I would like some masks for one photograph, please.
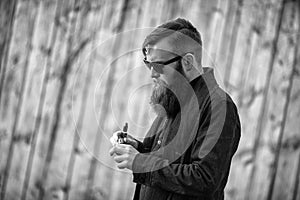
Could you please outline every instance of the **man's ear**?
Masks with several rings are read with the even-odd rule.
[[[183,67],[187,72],[193,69],[195,67],[193,66],[195,62],[195,58],[193,54],[189,53],[188,53],[183,57],[182,61],[182,65]]]

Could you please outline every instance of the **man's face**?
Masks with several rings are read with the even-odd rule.
[[[173,118],[180,109],[180,105],[177,98],[170,88],[176,88],[178,85],[178,76],[184,76],[184,75],[181,63],[179,58],[179,60],[164,66],[159,72],[155,71],[152,67],[150,70],[151,75],[154,84],[150,101],[151,106],[152,106],[157,114],[162,115],[166,115]],[[161,42],[156,45],[150,46],[146,53],[146,60],[150,62],[164,62],[173,58],[176,57],[176,54],[171,53],[170,48],[168,43]]]
[[[176,87],[176,80],[179,80],[178,76],[180,76],[184,75],[181,63],[181,59],[180,58],[174,62],[171,63],[166,65],[162,65],[159,70],[156,71],[155,69],[151,68],[150,71],[153,81],[155,81],[158,79],[163,80],[167,85]],[[178,55],[172,53],[172,52],[161,49],[156,46],[152,46],[151,48],[148,48],[145,58],[148,62],[158,62],[163,63],[172,59],[178,57]]]

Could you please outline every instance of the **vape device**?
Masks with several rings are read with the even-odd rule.
[[[116,141],[120,144],[125,144],[126,142],[127,133],[128,127],[128,123],[126,122],[121,133],[121,134],[118,135],[118,140]]]

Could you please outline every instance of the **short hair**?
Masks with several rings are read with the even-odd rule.
[[[182,18],[177,18],[177,19],[169,21],[159,26],[152,31],[145,39],[142,46],[142,50],[144,55],[146,55],[146,45],[154,45],[161,40],[165,38],[170,39],[170,43],[173,45],[173,49],[176,54],[181,55],[188,52],[194,52],[195,56],[198,63],[201,64],[202,52],[202,43],[201,36],[197,29],[187,20]]]

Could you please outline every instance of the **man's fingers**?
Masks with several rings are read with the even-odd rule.
[[[114,158],[114,159],[117,164],[117,166],[119,169],[123,169],[128,168],[128,159],[127,161],[128,156],[127,154],[123,154],[121,155],[116,155]]]
[[[120,155],[118,154],[122,154],[122,149],[116,145],[117,146],[112,147],[109,152],[109,153],[111,156],[115,154]]]
[[[118,155],[120,155],[126,153],[127,149],[128,149],[129,145],[123,144],[119,144],[115,145],[115,146],[111,148],[109,152],[111,156],[115,153]]]
[[[126,154],[122,154],[124,155],[118,155],[114,157],[114,160],[118,163],[119,163],[127,159],[127,158]]]
[[[135,157],[138,153],[138,152],[135,148],[130,145],[126,144],[116,144],[109,152],[111,156],[113,156],[114,161],[117,163],[117,167],[121,169],[127,168],[128,169],[132,170],[132,163]]]
[[[109,152],[109,153],[111,157],[114,153],[115,149],[114,148],[116,147],[114,147],[110,149]]]
[[[128,161],[126,160],[123,161],[117,164],[117,166],[119,169],[123,169],[128,168]]]
[[[130,145],[126,144],[118,144],[119,147],[124,149],[125,148]]]

